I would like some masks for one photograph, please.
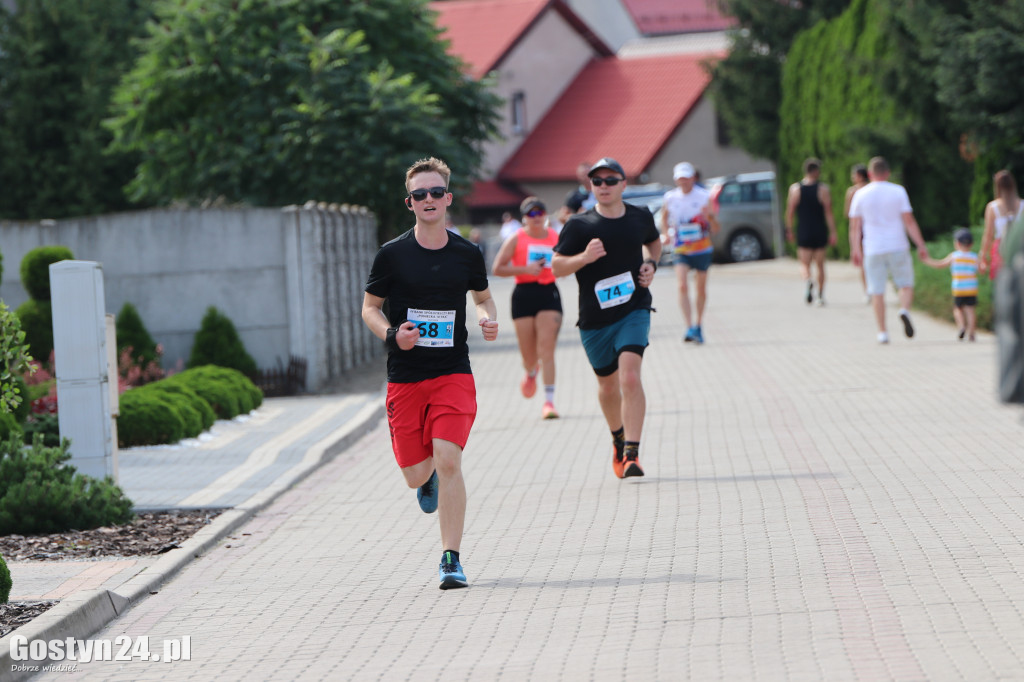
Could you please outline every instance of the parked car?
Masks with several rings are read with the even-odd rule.
[[[781,227],[775,189],[775,173],[770,171],[764,171],[710,178],[705,183],[711,194],[712,205],[718,215],[720,229],[712,238],[716,260],[736,262],[752,261],[772,257],[777,244],[781,245]],[[631,196],[623,195],[624,201],[649,208],[655,215],[656,224],[660,227],[662,196],[669,188],[664,186],[660,196],[654,197],[652,184],[632,188],[635,193]],[[662,258],[669,260],[670,249],[664,249]]]

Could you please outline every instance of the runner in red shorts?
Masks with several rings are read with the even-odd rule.
[[[363,321],[388,347],[388,383],[386,403],[393,450],[408,486],[418,489],[417,495],[423,512],[438,511],[443,551],[439,572],[441,590],[468,586],[459,558],[465,519],[466,491],[461,468],[462,453],[476,414],[476,394],[468,355],[465,294],[471,291],[484,340],[495,341],[498,331],[495,305],[489,290],[483,255],[473,243],[445,229],[446,210],[453,198],[447,187],[451,172],[443,161],[433,158],[418,161],[406,171],[407,205],[417,219],[413,228],[380,248],[366,283],[362,313]],[[388,316],[381,308],[388,301]]]

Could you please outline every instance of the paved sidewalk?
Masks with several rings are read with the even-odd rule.
[[[188,636],[191,661],[78,663],[76,675],[92,680],[352,679],[783,680],[987,680],[1024,678],[1024,486],[1021,412],[995,402],[995,341],[984,333],[975,345],[956,341],[953,326],[916,315],[917,336],[907,341],[890,309],[892,344],[880,347],[853,268],[831,263],[827,308],[808,307],[792,260],[713,268],[704,346],[685,345],[672,272],[665,268],[656,276],[652,340],[644,362],[648,409],[641,454],[647,477],[621,481],[611,475],[609,437],[597,406],[596,387],[574,328],[575,282],[562,281],[568,311],[558,352],[558,421],[540,421],[541,397],[526,401],[516,393],[521,370],[507,307],[510,282],[491,280],[503,315],[499,342],[472,346],[480,412],[464,460],[470,498],[463,558],[471,588],[444,592],[435,585],[440,550],[436,518],[422,514],[395,467],[383,424],[261,511],[153,594],[96,634],[93,640],[148,636],[152,651]]]

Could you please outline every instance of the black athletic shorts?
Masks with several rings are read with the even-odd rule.
[[[511,308],[512,318],[534,317],[539,311],[551,310],[562,313],[562,307],[559,292],[556,284],[520,283],[515,286],[511,299]]]
[[[954,307],[977,306],[977,296],[953,296]]]
[[[801,230],[798,224],[797,237],[797,244],[799,248],[818,249],[827,248],[829,235],[827,228],[821,229],[809,229]]]

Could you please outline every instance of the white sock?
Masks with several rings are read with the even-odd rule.
[[[545,385],[544,388],[546,402],[553,403],[553,399],[555,391],[555,385]]]

